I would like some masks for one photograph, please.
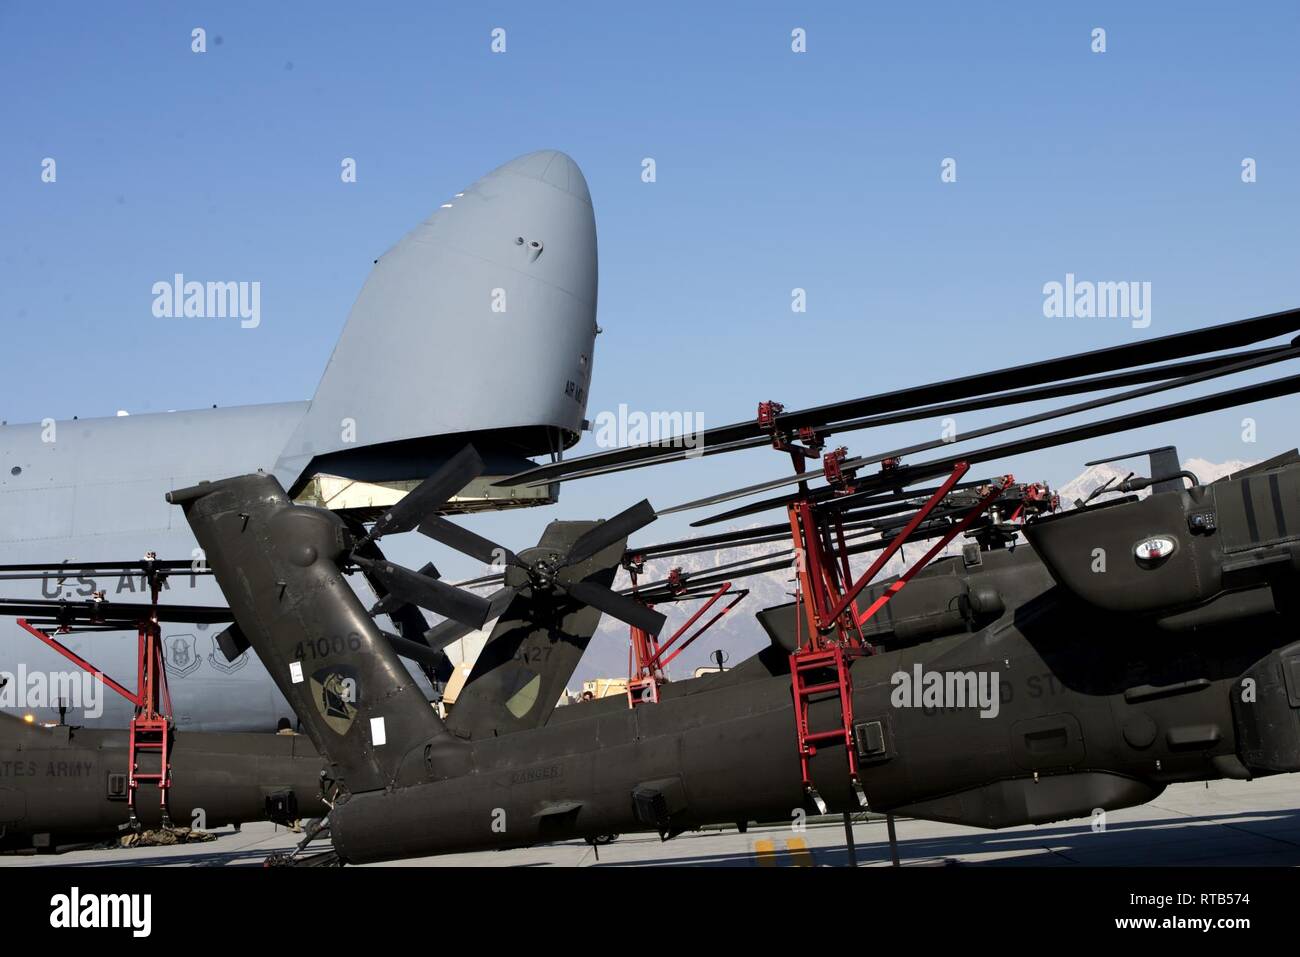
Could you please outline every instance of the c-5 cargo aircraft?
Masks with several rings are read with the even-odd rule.
[[[68,564],[57,576],[0,568],[0,673],[68,672],[70,664],[14,625],[21,599],[85,601],[100,591],[108,602],[148,602],[139,579],[84,566],[140,559],[151,551],[164,560],[201,560],[192,532],[165,499],[166,492],[218,475],[264,472],[275,477],[296,501],[324,506],[356,522],[393,503],[471,441],[488,469],[447,503],[446,511],[460,511],[550,504],[559,487],[503,488],[492,483],[530,466],[529,456],[559,456],[582,432],[596,336],[597,252],[593,209],[584,176],[570,157],[542,150],[512,160],[450,198],[375,263],[311,401],[0,426],[0,566]],[[255,655],[246,652],[228,661],[216,644],[220,623],[170,624],[162,632],[178,727],[213,731],[272,730],[291,710]],[[135,633],[74,634],[64,643],[111,675],[129,681],[135,670]],[[210,575],[171,574],[162,603],[225,606]],[[127,701],[106,693],[100,716],[69,710],[65,719],[76,724],[123,728],[132,714]],[[20,695],[10,695],[3,710],[46,722],[58,717],[57,709],[25,706]],[[427,674],[416,677],[430,691]]]

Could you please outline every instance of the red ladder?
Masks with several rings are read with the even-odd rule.
[[[868,806],[859,776],[858,759],[853,731],[852,682],[850,668],[852,659],[863,652],[838,645],[830,645],[822,649],[802,648],[790,657],[791,672],[802,782],[802,787],[823,815],[828,808],[812,782],[810,760],[816,754],[819,741],[843,744],[847,752],[851,786],[861,806]],[[838,724],[826,730],[813,731],[810,721],[810,705],[814,697],[831,693],[838,694],[840,703]]]
[[[46,645],[95,677],[136,707],[129,727],[128,774],[128,826],[138,829],[137,802],[138,787],[143,783],[154,783],[159,788],[162,827],[171,827],[168,809],[168,791],[171,786],[170,753],[173,740],[172,706],[167,685],[158,613],[158,599],[164,575],[148,563],[143,572],[152,593],[148,618],[138,623],[137,689],[134,693],[53,637],[58,633],[71,633],[71,624],[62,625],[55,631],[46,631],[21,618],[16,623]],[[152,754],[157,755],[157,770],[141,770],[141,757]],[[92,601],[103,601],[103,592],[92,595]],[[151,562],[156,556],[151,552],[146,555],[146,562]]]
[[[149,620],[141,623],[139,631],[138,691],[135,712],[129,727],[128,780],[128,805],[129,823],[132,828],[138,828],[137,801],[139,786],[152,782],[158,789],[161,809],[160,826],[165,829],[172,827],[168,811],[168,794],[171,786],[170,755],[172,740],[172,711],[166,676],[157,611],[158,583],[156,578],[153,584],[152,614]],[[141,770],[141,758],[147,755],[157,755],[157,770]]]
[[[169,755],[171,740],[170,722],[165,719],[152,719],[137,717],[131,723],[129,761],[130,773],[128,779],[128,807],[131,826],[138,827],[136,806],[138,788],[145,783],[155,783],[159,790],[162,815],[161,826],[166,828],[171,826],[168,814],[167,792],[171,785]],[[140,771],[140,761],[142,753],[158,754],[158,771]]]
[[[860,806],[869,806],[860,778],[853,717],[851,667],[856,658],[876,653],[863,634],[863,626],[954,538],[969,527],[1014,481],[1008,474],[992,484],[961,521],[949,527],[936,543],[865,610],[858,609],[857,598],[954,488],[970,467],[966,461],[955,461],[948,477],[924,502],[856,581],[851,573],[842,520],[837,509],[826,507],[835,500],[819,501],[805,479],[799,482],[799,492],[787,505],[797,572],[797,602],[795,651],[789,656],[802,787],[821,814],[828,808],[813,783],[810,764],[819,746],[844,745],[847,755],[850,785]],[[774,401],[759,403],[758,424],[772,434],[773,448],[789,454],[796,472],[802,477],[803,460],[816,458],[822,452],[824,436],[812,429],[799,430],[802,446],[781,430],[778,418],[784,407]],[[839,447],[822,457],[824,477],[836,498],[855,492],[856,469],[843,470],[848,451]],[[824,730],[812,730],[810,719],[812,699],[832,694],[839,695],[838,723]],[[899,467],[897,458],[880,461],[882,473]]]

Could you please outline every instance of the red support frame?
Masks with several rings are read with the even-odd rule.
[[[849,585],[852,578],[842,520],[838,511],[816,511],[806,483],[800,483],[800,494],[787,508],[796,561],[798,596],[804,614],[796,617],[795,653],[789,656],[802,785],[817,808],[825,814],[826,806],[812,780],[811,761],[819,747],[832,743],[845,746],[851,787],[861,806],[868,806],[860,778],[853,724],[851,663],[854,658],[875,652],[865,639],[862,627],[957,536],[964,531],[1014,482],[1008,474],[997,483],[917,561],[904,572],[864,611],[858,611],[857,598],[969,471],[969,463],[957,461],[950,474],[858,578]],[[814,698],[825,701],[830,694],[839,697],[838,722],[829,728],[813,730],[810,711]],[[845,453],[838,449],[827,455],[825,472],[828,480],[845,480],[838,467]],[[882,471],[897,467],[897,461],[882,462]],[[807,627],[806,644],[801,632]]]
[[[685,650],[744,599],[749,591],[743,590],[734,594],[730,602],[683,641],[683,636],[732,588],[732,582],[726,582],[668,638],[662,642],[644,630],[630,625],[628,699],[630,708],[642,703],[659,703],[658,686],[666,680],[664,672],[669,663]],[[636,597],[636,570],[629,569],[633,587],[633,596]]]
[[[731,588],[731,582],[726,582],[665,642],[661,644],[657,653],[649,663],[650,667],[662,671],[682,652],[725,615],[738,605],[747,593],[741,593],[734,595],[731,601],[674,650],[668,655],[673,646],[690,627]]]
[[[962,461],[955,464],[950,475],[879,555],[863,574],[835,605],[830,614],[832,620],[842,614],[848,606],[875,577],[884,566],[899,550],[911,535],[933,511],[969,470],[968,462]],[[925,564],[919,562],[913,567],[917,572]],[[866,619],[858,619],[860,624]],[[974,521],[974,515],[968,521]]]
[[[17,622],[22,628],[134,705],[135,709],[129,727],[128,746],[128,824],[138,828],[137,795],[141,783],[154,783],[159,789],[162,827],[169,827],[168,794],[171,786],[170,757],[174,731],[171,700],[167,683],[157,608],[162,576],[154,573],[150,576],[151,606],[149,619],[138,623],[137,690],[132,692],[55,638],[55,632],[47,632],[21,617]],[[143,753],[158,754],[158,771],[140,771],[140,758]]]
[[[980,500],[959,523],[946,532],[917,562],[901,575],[858,617],[857,622],[859,626],[863,625],[892,599],[919,571],[925,567],[958,535],[967,529],[1014,481],[1012,475],[1005,475]]]
[[[89,662],[82,658],[53,637],[53,635],[33,625],[24,618],[18,618],[17,624],[38,639],[83,670],[91,674],[101,682],[133,704],[139,706],[142,700],[140,696],[129,690]]]

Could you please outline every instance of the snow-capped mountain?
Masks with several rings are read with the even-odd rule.
[[[1130,472],[1140,476],[1146,474],[1147,466],[1141,461],[1132,462],[1127,461],[1119,463],[1105,463],[1089,467],[1078,476],[1057,489],[1062,508],[1074,508],[1076,500],[1086,500],[1095,489],[1113,479],[1113,484],[1117,484],[1128,476]],[[1183,468],[1194,473],[1202,483],[1207,483],[1250,466],[1256,463],[1237,460],[1231,460],[1221,463],[1213,463],[1201,458],[1190,458],[1181,463]],[[1138,493],[1141,498],[1150,493],[1148,489]]]

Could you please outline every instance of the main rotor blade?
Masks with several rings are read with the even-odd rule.
[[[746,560],[750,567],[740,567],[743,563],[732,563],[733,570],[723,570],[709,569],[688,578],[688,586],[692,588],[702,588],[780,570],[790,571],[792,577],[795,571],[793,550],[788,548],[763,554]],[[889,546],[893,537],[887,536],[848,545],[842,552],[837,548],[832,552],[835,557],[842,555],[852,556],[881,550]],[[928,540],[942,535],[953,526],[951,522],[931,524],[927,521],[905,539],[905,544]],[[664,589],[668,580],[643,585],[639,597],[653,603],[670,600],[671,592]]]
[[[53,576],[61,574],[71,577],[83,571],[103,571],[107,570],[142,571],[150,567],[158,571],[182,571],[186,573],[206,574],[206,567],[201,560],[191,559],[181,560],[156,560],[149,562],[142,560],[134,560],[122,562],[80,562],[13,564],[0,565],[0,572],[45,572]]]
[[[58,620],[115,623],[134,629],[140,624],[149,621],[154,612],[153,606],[143,603],[96,601],[85,599],[66,600],[60,599],[31,599],[4,597],[0,599],[0,617],[24,617],[34,621]],[[157,621],[170,623],[215,624],[233,622],[233,616],[228,607],[160,604],[156,609]]]
[[[840,464],[841,470],[849,470],[978,438],[1084,412],[1166,391],[1300,357],[1300,348],[1287,347],[1278,349],[1256,350],[1242,358],[1232,357],[1235,361],[1219,364],[1192,374],[1089,400],[961,433],[951,438],[941,438],[877,454],[847,459]],[[746,497],[758,493],[824,477],[824,471],[815,469],[759,483],[674,506],[660,511],[665,515]]]
[[[510,550],[474,532],[468,530],[440,516],[432,516],[419,524],[417,530],[422,534],[493,567],[498,568],[508,564],[518,564],[518,557]]]
[[[869,506],[883,506],[889,504],[905,503],[912,499],[930,497],[940,486],[912,487],[924,479],[902,473],[901,468],[856,479],[854,483],[860,490],[846,495],[837,495],[834,488],[827,486],[811,489],[808,496],[817,512],[832,511],[846,515],[855,514],[861,517],[867,514],[867,510],[855,512],[849,510]],[[703,527],[785,506],[793,499],[790,495],[783,495],[752,503],[690,523],[692,527]],[[993,483],[996,479],[990,477],[957,483],[950,491],[973,489]],[[924,478],[934,477],[928,473]]]
[[[1021,388],[1242,347],[1300,330],[1300,308],[1154,338],[893,391],[777,415],[773,424],[776,429],[790,434],[801,427],[821,427],[850,418],[907,409],[919,405],[957,400],[997,391]],[[631,446],[537,467],[498,482],[502,485],[548,481],[588,469],[662,457],[662,444]],[[692,439],[691,450],[750,439],[768,433],[755,419],[710,429]]]
[[[640,556],[649,562],[703,552],[717,552],[790,539],[791,529],[787,522],[772,524],[661,544],[644,549],[628,549],[627,555]],[[937,487],[909,491],[909,497],[892,501],[888,504],[845,511],[841,513],[842,526],[846,533],[856,530],[877,531],[889,524],[878,520],[913,511],[921,506],[926,498],[936,491]],[[959,489],[990,485],[991,479],[975,483],[959,483],[943,501],[948,502]],[[719,565],[707,570],[712,571],[728,566]]]
[[[475,628],[481,627],[486,621],[490,606],[486,599],[427,576],[386,561],[378,562],[360,558],[354,558],[358,565],[376,577],[392,596]]]
[[[775,523],[652,545],[641,548],[628,547],[627,555],[641,557],[648,561],[706,551],[721,551],[790,538],[791,530],[788,522]],[[873,508],[865,508],[843,512],[844,528],[860,527],[866,522],[875,518],[892,515],[920,507],[914,498],[923,501],[938,488],[911,490],[906,498],[897,498]],[[970,483],[969,487],[989,484],[988,480],[977,483]],[[960,483],[952,491],[967,487],[969,483]]]
[[[666,623],[666,617],[634,600],[597,583],[583,580],[562,585],[566,592],[580,602],[596,608],[628,624],[641,629],[652,635],[658,635]]]
[[[1268,356],[1287,351],[1290,346],[1271,346],[1236,353],[1228,356],[1212,356],[1145,368],[997,393],[945,403],[915,407],[902,411],[833,422],[817,430],[822,437],[926,419],[950,416],[968,412],[1045,400],[1191,375],[1223,366],[1242,359]],[[560,477],[529,482],[527,487],[540,487],[556,481],[571,481],[697,457],[768,446],[772,437],[766,435],[719,445],[676,448],[659,455],[625,463],[586,468]]]
[[[563,567],[577,565],[653,522],[658,517],[647,499],[642,501],[594,527],[578,538],[563,561]]]
[[[1300,392],[1300,374],[1253,385],[1185,400],[1148,410],[1141,410],[1092,423],[1086,423],[910,466],[904,466],[856,480],[860,489],[904,486],[939,476],[950,470],[957,461],[965,461],[971,464],[1003,458],[1154,425],[1267,399]],[[692,523],[692,527],[698,527],[783,506],[792,500],[789,495],[765,500]]]
[[[466,445],[433,474],[396,503],[375,522],[368,536],[368,540],[376,540],[387,534],[409,531],[484,472],[486,466],[472,445]]]
[[[934,494],[940,486],[914,487],[917,480],[909,479],[907,483],[910,487],[898,488],[896,482],[887,483],[884,490],[869,485],[861,491],[846,495],[835,496],[834,490],[828,487],[813,491],[816,496],[813,507],[817,511],[835,511],[844,516],[855,515],[860,517],[868,514],[870,510],[866,508],[900,503],[919,498],[923,500]],[[987,486],[998,481],[994,476],[957,483],[949,490],[953,493]],[[887,514],[881,510],[877,514]]]
[[[551,479],[544,478],[527,482],[527,487],[541,487],[559,481],[568,481],[609,474],[696,457],[763,447],[771,445],[771,437],[766,435],[731,442],[706,446],[695,444],[693,439],[690,446],[679,445],[660,454],[633,461],[591,467]],[[524,476],[533,474],[530,469]],[[515,479],[508,480],[512,485]]]

